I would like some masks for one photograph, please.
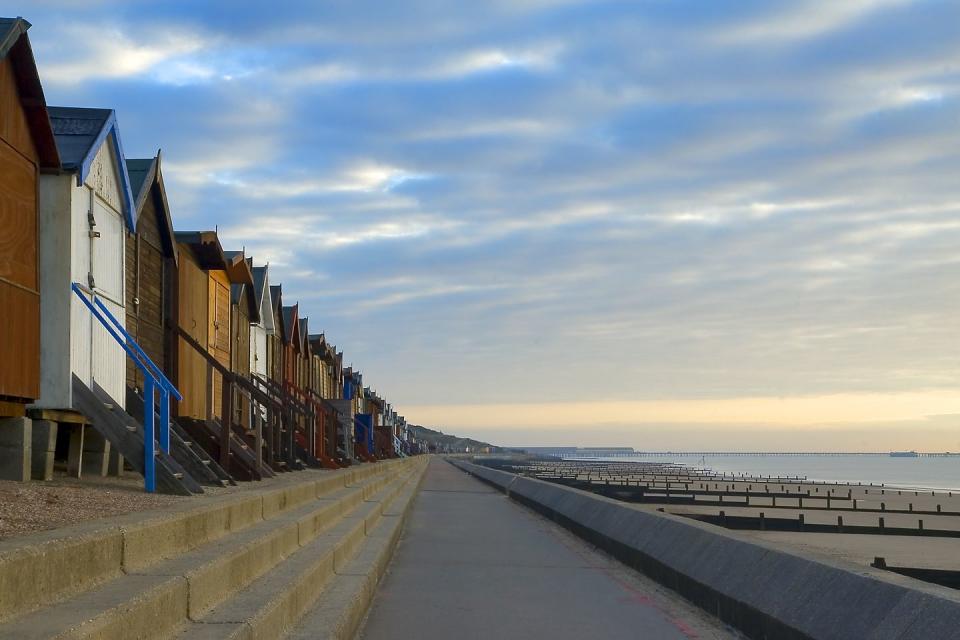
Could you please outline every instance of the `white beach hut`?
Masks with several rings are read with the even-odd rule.
[[[252,374],[266,378],[270,376],[270,359],[268,344],[268,336],[275,335],[274,316],[271,294],[269,283],[268,266],[252,267],[254,283],[254,296],[260,312],[260,321],[251,324],[250,355],[250,370]]]
[[[122,324],[125,316],[125,239],[127,230],[135,230],[133,199],[114,111],[107,109],[49,107],[49,113],[62,163],[60,174],[42,176],[40,186],[41,322],[41,385],[38,409],[73,409],[72,373],[90,387],[95,381],[123,408],[125,398],[125,353],[72,290],[70,285],[77,282],[88,300],[99,299]]]

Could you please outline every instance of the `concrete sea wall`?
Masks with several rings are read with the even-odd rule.
[[[715,527],[669,515],[642,511],[623,503],[575,489],[491,469],[460,460],[452,463],[561,525],[676,592],[752,638],[773,640],[826,639],[925,639],[960,638],[960,592],[895,576],[875,575],[871,569],[839,561],[829,562],[745,539]]]

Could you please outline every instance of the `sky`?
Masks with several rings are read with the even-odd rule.
[[[91,0],[5,1],[4,13],[26,17],[48,104],[115,108],[127,157],[151,157],[159,147],[176,229],[217,229],[226,249],[243,249],[283,284],[284,302],[298,301],[314,332],[324,331],[373,387],[411,421],[506,445],[616,445],[648,450],[960,450],[960,2],[906,0],[672,1],[489,0],[485,2],[300,0],[276,2]]]

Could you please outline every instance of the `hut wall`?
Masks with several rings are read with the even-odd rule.
[[[273,335],[268,336],[269,361],[269,374],[274,381],[279,384],[284,381],[284,374],[285,368],[283,360],[285,349],[281,334],[282,316],[278,308],[274,315],[274,326],[278,328]]]
[[[127,330],[155,363],[162,369],[166,366],[164,350],[164,324],[165,260],[161,234],[154,197],[152,192],[140,213],[137,225],[137,234],[128,236],[126,251],[126,272]],[[127,358],[126,384],[142,389],[143,376],[132,360]]]
[[[178,293],[177,315],[179,326],[199,344],[205,346],[208,342],[208,299],[209,277],[195,262],[190,251],[182,246],[179,248]],[[184,398],[178,405],[179,416],[204,419],[208,417],[209,401],[207,387],[208,366],[202,355],[198,353],[182,338],[177,338],[177,370],[175,383]]]
[[[0,61],[0,230],[0,295],[0,348],[4,360],[0,364],[0,396],[24,402],[39,397],[40,373],[40,286],[38,272],[38,158],[16,86],[12,63],[6,58]]]
[[[251,372],[265,377],[269,375],[268,338],[266,330],[262,325],[256,324],[251,326],[250,331],[250,368]]]
[[[40,396],[35,405],[47,408],[69,408],[71,404],[71,389],[68,383],[71,355],[70,332],[70,320],[74,305],[81,304],[70,291],[71,279],[71,226],[64,223],[65,211],[69,213],[71,205],[70,199],[76,177],[70,175],[42,175],[40,181],[40,225],[43,231],[40,235],[41,336],[42,342],[40,376]]]
[[[219,362],[227,368],[231,368],[230,287],[230,282],[225,271],[212,269],[209,273],[208,307],[208,351]],[[222,375],[214,371],[213,378],[211,406],[213,416],[218,418],[222,416],[222,402],[223,382]]]
[[[231,312],[232,346],[233,362],[231,370],[246,378],[250,378],[250,358],[251,326],[249,321],[248,298],[251,292],[249,286],[245,286],[238,303],[232,306]],[[249,401],[241,394],[239,389],[235,389],[233,403],[235,421],[245,428],[251,428],[251,415]]]

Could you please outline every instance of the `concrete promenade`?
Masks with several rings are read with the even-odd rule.
[[[627,567],[590,547],[564,530],[440,459],[432,460],[389,569],[377,592],[361,637],[370,640],[402,638],[495,638],[499,640],[538,637],[554,640],[592,638],[706,639],[740,637],[716,620]]]

